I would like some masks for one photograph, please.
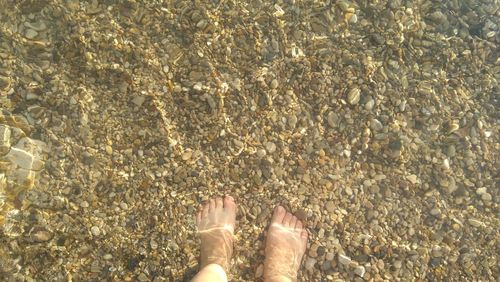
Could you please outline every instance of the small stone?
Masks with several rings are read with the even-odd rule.
[[[191,159],[193,152],[190,150],[185,151],[182,155],[182,160],[186,161],[190,159]]]
[[[11,131],[9,127],[5,125],[0,125],[0,155],[3,155],[7,153],[10,149],[10,141]]]
[[[110,253],[106,254],[103,256],[104,261],[105,260],[111,260],[113,258],[112,254],[108,254]]]
[[[340,264],[345,265],[349,265],[351,261],[351,258],[347,256],[339,254],[338,256],[338,260]]]
[[[357,276],[362,277],[364,277],[366,271],[364,266],[357,266],[356,268],[355,266],[354,272]]]
[[[371,111],[373,108],[375,104],[375,100],[373,98],[369,98],[369,99],[365,104],[365,109],[369,111]]]
[[[81,207],[84,208],[88,208],[89,207],[89,203],[86,201],[82,201],[80,204]]]
[[[278,87],[279,83],[277,79],[273,79],[270,84],[270,88],[272,89],[276,89]]]
[[[151,239],[150,242],[150,246],[152,250],[154,250],[158,248],[158,243],[153,239]]]
[[[264,270],[263,264],[260,264],[257,268],[255,272],[255,277],[258,278],[262,277],[263,273],[263,268]]]
[[[106,145],[105,148],[105,150],[108,155],[112,155],[113,154],[113,150],[111,146],[110,145]]]
[[[266,150],[264,149],[258,149],[257,152],[257,156],[260,158],[264,158],[262,157],[266,156]]]
[[[400,260],[395,260],[393,264],[393,267],[396,269],[400,269],[402,266],[402,261]]]
[[[337,127],[337,126],[339,122],[339,118],[337,114],[334,112],[332,111],[328,114],[327,119],[328,125],[333,128]]]
[[[267,151],[268,152],[272,154],[273,153],[276,151],[276,145],[272,142],[266,142],[265,146]]]
[[[7,155],[6,157],[14,164],[21,168],[30,170],[31,169],[32,169],[35,158],[32,154],[28,152],[18,148],[12,147],[10,151]]]
[[[332,201],[328,201],[325,206],[326,210],[329,212],[334,212],[335,210],[335,203]]]
[[[486,193],[487,193],[487,188],[485,187],[480,187],[482,188],[478,188],[476,191],[476,192],[478,195],[482,195]]]
[[[100,227],[94,226],[93,227],[92,225],[91,230],[92,235],[97,237],[98,236],[102,233],[101,232],[99,228]]]
[[[96,260],[92,262],[90,271],[93,273],[97,273],[101,272],[101,268],[98,261]]]
[[[305,262],[305,266],[306,270],[312,270],[317,262],[317,260],[313,258],[308,257]]]
[[[149,279],[144,273],[140,273],[137,278],[140,282],[145,282],[149,281]]]
[[[25,37],[29,39],[34,39],[38,34],[38,32],[32,29],[28,29],[25,34]]]
[[[139,107],[143,104],[146,98],[145,96],[139,95],[140,96],[135,96],[132,100],[133,103]]]
[[[333,260],[335,255],[333,252],[330,252],[326,254],[325,259],[329,261]]]
[[[413,175],[410,175],[406,177],[408,181],[409,181],[413,184],[417,184],[419,181],[416,175],[412,174]]]
[[[349,104],[354,105],[356,105],[360,100],[360,93],[361,93],[360,89],[355,87],[356,88],[353,88],[349,91],[347,99]]]
[[[49,232],[45,230],[41,230],[41,231],[36,232],[33,236],[34,241],[39,242],[45,242],[51,239],[52,238],[52,234]]]
[[[442,213],[441,212],[438,208],[434,208],[430,210],[430,214],[437,217],[438,216]]]
[[[204,29],[208,24],[208,22],[204,19],[201,20],[196,24],[197,28],[202,29]]]
[[[25,26],[36,31],[42,31],[46,29],[47,28],[46,24],[42,21],[38,21],[33,23],[27,22],[24,23]]]
[[[296,115],[290,115],[288,118],[288,124],[289,128],[293,130],[294,129],[295,129],[298,119],[297,119]]]
[[[370,128],[375,131],[381,131],[383,129],[383,125],[379,120],[375,119],[371,119],[370,124]]]
[[[469,219],[468,218],[468,223],[474,227],[480,227],[482,224],[482,222],[476,219],[471,219],[473,218]]]
[[[481,199],[484,201],[491,201],[492,199],[492,195],[488,193],[485,193],[481,195]]]

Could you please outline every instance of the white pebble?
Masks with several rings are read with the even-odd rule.
[[[91,227],[91,232],[93,235],[94,236],[99,236],[101,232],[99,228],[100,227],[94,226]]]

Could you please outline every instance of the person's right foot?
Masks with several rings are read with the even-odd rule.
[[[286,280],[295,281],[297,278],[297,274],[306,248],[308,233],[303,227],[303,223],[292,214],[288,212],[282,207],[278,205],[274,212],[267,236],[266,240],[264,270],[264,281],[282,281]]]

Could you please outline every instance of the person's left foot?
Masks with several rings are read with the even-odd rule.
[[[235,226],[236,210],[236,205],[234,200],[231,196],[227,196],[223,199],[219,197],[210,200],[205,204],[201,208],[196,217],[196,222],[201,242],[201,252],[200,269],[210,264],[217,264],[222,266],[227,272],[233,249],[233,235]]]

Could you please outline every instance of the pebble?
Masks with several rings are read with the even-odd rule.
[[[270,87],[271,89],[275,89],[277,88],[279,84],[277,79],[273,79],[271,82]]]
[[[9,127],[4,125],[1,125],[0,123],[0,155],[7,153],[10,148],[10,141],[11,131]]]
[[[93,236],[99,236],[101,233],[100,229],[98,228],[100,227],[94,226],[91,227],[91,232]]]
[[[140,282],[145,282],[149,281],[149,279],[144,273],[140,273],[137,278]]]
[[[305,266],[306,270],[312,270],[315,265],[317,262],[317,260],[313,258],[308,257],[305,262]]]
[[[13,147],[12,147],[6,157],[10,160],[9,161],[21,168],[29,170],[32,169],[35,158],[32,153]]]
[[[409,175],[406,177],[408,181],[409,181],[413,184],[417,184],[419,181],[416,175],[412,174],[413,175]]]
[[[476,192],[478,195],[482,195],[486,193],[487,193],[487,188],[485,187],[481,187],[477,189]]]
[[[158,243],[153,239],[151,239],[150,242],[150,246],[152,250],[156,250],[158,247]]]
[[[294,129],[295,129],[298,119],[297,119],[296,115],[290,115],[288,118],[288,124],[289,128],[293,130]]]
[[[272,154],[273,153],[276,151],[276,145],[272,142],[266,142],[265,146],[267,151],[268,152]]]
[[[257,156],[260,158],[264,158],[262,157],[266,156],[266,150],[262,149],[258,149],[257,152]]]
[[[108,155],[112,155],[113,154],[113,150],[111,146],[110,145],[106,145],[105,148],[105,150]]]
[[[373,108],[375,104],[375,100],[374,99],[370,97],[368,101],[365,104],[365,109],[369,111],[371,111]]]
[[[356,88],[353,88],[349,91],[347,99],[348,99],[348,103],[352,105],[357,105],[360,100],[360,93],[361,93],[360,89],[355,87]]]
[[[334,212],[335,210],[335,203],[332,201],[328,201],[325,206],[327,211],[330,212]]]
[[[468,218],[468,223],[473,226],[476,227],[480,227],[482,224],[482,222],[476,219],[471,219],[473,218],[469,219]]]
[[[37,242],[44,242],[50,240],[52,238],[52,234],[49,232],[45,230],[42,230],[37,232],[33,235],[33,239]]]
[[[488,193],[485,193],[481,195],[481,199],[484,201],[491,201],[492,199],[492,195]]]
[[[182,155],[182,160],[186,161],[190,159],[191,159],[193,152],[190,150],[185,151]]]
[[[255,277],[258,278],[262,277],[263,273],[263,268],[264,270],[263,264],[260,264],[257,268],[255,272]]]
[[[351,262],[352,261],[350,257],[343,255],[339,254],[338,256],[338,260],[340,264],[345,265],[349,265]]]
[[[362,278],[364,277],[366,271],[364,266],[358,266],[354,268],[354,273],[358,276]]]
[[[146,98],[144,96],[140,95],[136,96],[132,99],[132,101],[133,103],[139,107],[143,104]]]
[[[334,112],[332,111],[328,114],[327,119],[328,125],[333,128],[337,127],[339,122],[339,118],[337,114]]]
[[[88,208],[89,207],[89,203],[86,201],[82,201],[80,204],[81,207],[84,208]]]
[[[106,254],[103,256],[104,261],[105,260],[111,260],[113,258],[112,254],[108,254],[110,253]]]
[[[28,29],[25,34],[25,37],[29,39],[34,39],[38,34],[38,32],[32,29]]]
[[[370,124],[370,128],[375,131],[380,131],[384,128],[382,123],[377,119],[373,118],[375,119],[371,119]]]
[[[402,266],[402,261],[400,260],[395,260],[393,264],[393,267],[396,269],[400,269]]]

